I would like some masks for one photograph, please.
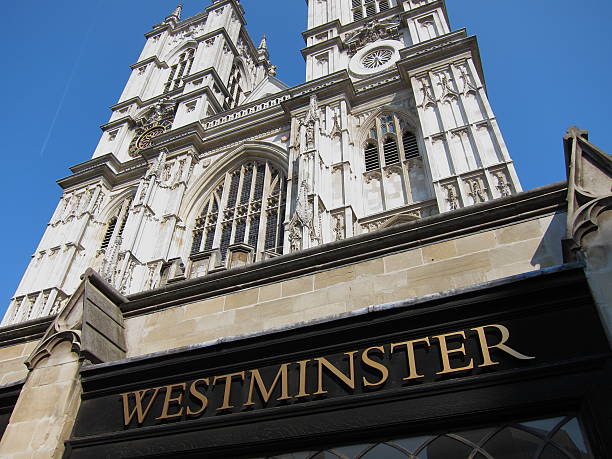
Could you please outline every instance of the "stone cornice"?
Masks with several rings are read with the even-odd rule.
[[[126,123],[130,124],[128,125],[132,125],[136,122],[135,121],[132,117],[128,115],[105,124],[101,125],[100,128],[105,131],[122,125]]]
[[[157,56],[152,56],[146,59],[136,62],[129,67],[133,70],[150,63],[155,63],[158,67],[163,68],[168,68],[168,66],[166,62],[161,62]]]
[[[318,33],[332,29],[342,30],[342,26],[341,22],[337,19],[320,25],[302,32],[303,39],[306,43],[307,38]]]
[[[3,347],[40,339],[56,317],[55,315],[10,325],[11,326],[0,327],[0,348]]]
[[[226,5],[231,4],[239,14],[239,18],[240,18],[244,26],[246,22],[243,17],[245,13],[244,8],[235,0],[219,0],[206,8],[204,12],[208,13]]]
[[[86,182],[91,180],[100,179],[104,180],[107,186],[111,187],[137,179],[146,171],[147,163],[139,158],[129,161],[125,163],[121,163],[113,154],[109,153],[69,168],[74,174],[56,181],[63,189],[67,189],[81,185]]]
[[[441,8],[445,17],[446,21],[450,24],[446,7],[444,0],[438,0],[418,7],[410,10],[404,11],[400,13],[400,17],[402,20],[404,27],[407,27],[407,19],[422,15],[432,11],[438,8]]]
[[[330,243],[237,268],[215,273],[199,278],[182,281],[157,289],[128,296],[129,301],[121,307],[126,316],[134,316],[240,290],[309,274],[439,242],[532,219],[566,209],[566,182],[560,182],[548,186],[429,217]]]
[[[566,210],[566,182],[560,182],[504,198],[495,200],[372,232],[248,265],[219,272],[198,278],[176,282],[161,288],[128,296],[128,301],[121,306],[125,317],[141,315],[183,304],[256,286],[284,280],[415,248],[450,239],[465,236]],[[52,316],[0,328],[0,347],[40,339],[56,316]]]
[[[436,63],[443,60],[456,57],[462,54],[468,53],[472,58],[484,88],[486,87],[477,40],[475,36],[467,36],[466,28],[459,30],[418,44],[404,49],[400,51],[401,60],[397,64],[398,67],[405,81],[409,82],[411,74],[421,68],[430,67]]]
[[[308,47],[302,49],[301,53],[304,59],[310,54],[317,52],[324,49],[327,49],[332,46],[338,46],[339,49],[342,49],[343,45],[343,42],[340,36],[336,36],[327,40],[320,42]]]

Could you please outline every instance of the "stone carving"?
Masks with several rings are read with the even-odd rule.
[[[463,95],[467,95],[471,92],[477,94],[478,90],[469,74],[465,61],[464,63],[459,63],[455,64],[455,68],[459,70],[461,74],[461,78],[463,81]]]
[[[314,124],[313,122],[309,122],[306,126],[305,137],[306,141],[306,145],[307,149],[314,148]]]
[[[138,156],[139,151],[151,147],[153,143],[154,138],[170,130],[176,109],[176,102],[170,100],[165,97],[157,101],[141,118],[136,121],[135,135],[128,149],[130,156],[134,157]]]
[[[458,92],[452,87],[451,83],[454,81],[450,75],[446,71],[442,71],[436,75],[439,81],[438,84],[442,90],[441,100],[450,100],[458,98]]]
[[[480,178],[474,178],[476,179],[471,179],[467,181],[469,189],[469,196],[473,199],[474,203],[482,203],[487,201],[487,188],[485,188]]]
[[[37,367],[38,363],[45,358],[51,356],[56,346],[63,342],[71,343],[71,351],[77,353],[81,359],[97,363],[125,358],[125,342],[122,315],[117,306],[128,300],[103,281],[96,272],[89,267],[81,277],[82,281],[68,301],[61,306],[61,310],[36,347],[25,362],[26,366],[31,370]],[[105,337],[101,339],[98,330],[111,328],[117,332],[112,334],[113,338]],[[100,309],[103,313],[86,313],[90,309]],[[100,327],[100,321],[104,322],[104,328]],[[117,318],[111,321],[110,316]]]
[[[333,216],[335,224],[334,223],[333,232],[335,240],[338,241],[344,239],[345,235],[345,231],[344,216],[340,214]]]
[[[329,137],[332,138],[336,136],[340,136],[341,135],[341,131],[338,113],[334,111],[333,120],[333,124],[330,134],[329,132]]]
[[[448,184],[443,186],[446,192],[446,201],[448,202],[448,206],[449,210],[455,210],[460,207],[459,202],[458,196],[456,188],[453,184]]]
[[[298,222],[294,221],[290,228],[289,234],[290,252],[294,252],[298,251],[302,249],[302,233],[301,228]]]
[[[107,249],[105,252],[104,257],[102,263],[100,275],[104,278],[104,280],[110,284],[114,284],[115,279],[117,272],[117,268],[119,264],[120,250],[122,239],[120,236],[117,236]]]
[[[370,43],[385,39],[399,39],[400,35],[399,31],[401,22],[397,16],[391,19],[383,20],[374,19],[365,23],[361,28],[356,31],[346,35],[344,41],[344,45],[348,50],[350,56],[354,55],[356,52]]]
[[[511,195],[511,190],[510,185],[504,172],[502,171],[498,171],[493,174],[497,181],[496,187],[499,192],[501,197],[506,197]]]
[[[572,242],[571,250],[587,261],[590,270],[602,272],[606,271],[610,272],[610,257],[609,253],[610,241],[610,221],[609,216],[612,209],[612,157],[592,144],[588,139],[588,132],[575,127],[570,127],[564,137],[568,182],[568,212],[567,219],[568,237]]]
[[[425,108],[430,105],[436,106],[437,101],[430,83],[428,77],[423,77],[418,80],[421,86],[421,90],[423,97],[421,104],[422,107]]]
[[[305,127],[305,137],[306,149],[315,149],[315,126],[316,122],[320,120],[318,104],[316,95],[312,94],[310,98],[310,107],[305,119],[301,124]]]

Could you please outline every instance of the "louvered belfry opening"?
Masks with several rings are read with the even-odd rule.
[[[391,5],[392,0],[351,0],[351,7],[352,11],[353,21],[358,21],[364,18],[372,16],[385,11],[391,8],[392,4]]]
[[[244,243],[251,246],[255,251],[255,260],[260,259],[264,250],[282,254],[286,190],[286,175],[268,161],[254,160],[245,163],[224,175],[217,187],[206,199],[202,212],[195,222],[191,252],[192,255],[208,250],[218,248],[224,261],[227,257],[229,247],[234,244]]]
[[[164,92],[168,92],[172,90],[177,89],[185,85],[183,79],[189,75],[195,58],[195,48],[189,48],[180,54],[178,61],[171,67],[169,76],[164,88]]]
[[[420,156],[417,138],[408,124],[404,119],[395,114],[385,113],[378,117],[370,128],[368,138],[364,145],[363,155],[364,153],[365,172],[371,172],[390,165],[401,164],[403,161]],[[402,133],[400,144],[398,133]]]
[[[406,159],[416,158],[420,156],[417,139],[413,133],[409,131],[405,131],[403,135],[403,139],[402,140]]]
[[[120,205],[109,220],[107,224],[106,230],[101,243],[100,249],[104,250],[107,249],[111,242],[122,236],[126,225],[129,214],[129,210],[132,203],[133,196],[129,196],[122,201]]]
[[[400,163],[400,159],[397,141],[394,137],[388,137],[383,143],[383,151],[384,155],[385,165],[389,165],[396,164]]]

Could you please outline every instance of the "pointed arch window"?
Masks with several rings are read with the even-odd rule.
[[[358,21],[366,17],[369,17],[381,12],[383,12],[391,8],[392,4],[391,3],[392,0],[351,0],[352,11],[353,21]]]
[[[239,66],[235,63],[232,68],[228,82],[228,90],[229,94],[224,103],[224,109],[228,110],[237,107],[240,103],[243,96],[242,80],[243,78]]]
[[[212,193],[206,199],[202,212],[196,221],[191,251],[192,255],[213,249],[219,249],[223,260],[227,258],[228,250],[231,245],[240,243],[249,245],[255,250],[255,260],[261,259],[263,252],[267,251],[282,254],[284,235],[284,220],[286,201],[286,177],[281,171],[269,162],[256,160],[245,163],[225,175]]]
[[[375,121],[369,130],[368,137],[363,145],[365,180],[367,191],[366,201],[370,204],[368,213],[373,213],[397,207],[416,200],[414,190],[411,190],[411,180],[408,161],[421,156],[416,135],[407,122],[396,113],[382,113]],[[420,197],[423,193],[417,193]]]
[[[168,92],[172,90],[180,88],[184,85],[183,78],[189,75],[194,61],[195,52],[195,48],[189,48],[179,56],[178,62],[171,67],[169,76],[164,88],[164,92]]]
[[[113,215],[109,220],[107,224],[106,229],[101,245],[100,249],[104,250],[108,248],[111,243],[114,243],[117,239],[122,237],[129,214],[129,209],[133,199],[133,195],[124,199],[121,204]]]

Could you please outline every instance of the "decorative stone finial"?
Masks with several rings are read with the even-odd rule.
[[[263,50],[267,50],[267,38],[265,34],[263,34],[261,41],[259,45],[258,49]]]
[[[181,0],[177,5],[177,6],[174,10],[166,19],[166,21],[180,21],[183,7],[183,4]]]

